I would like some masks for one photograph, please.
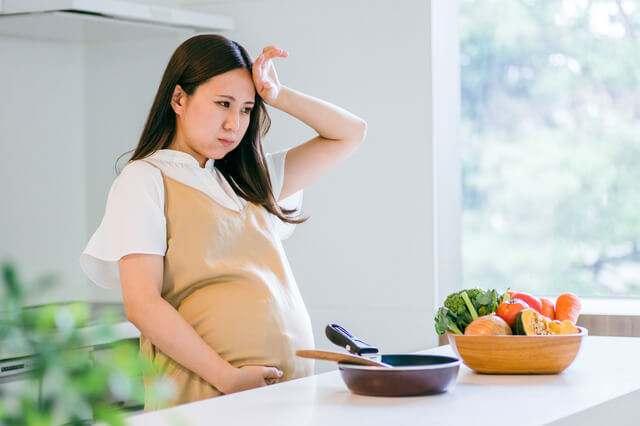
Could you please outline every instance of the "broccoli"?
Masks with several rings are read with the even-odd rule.
[[[473,290],[463,290],[457,293],[452,294],[447,297],[443,305],[453,312],[458,316],[464,315],[465,311],[471,314],[472,320],[476,319],[478,316],[477,312],[471,300],[477,297],[478,292]],[[467,293],[471,291],[471,295]]]
[[[463,334],[466,327],[474,320],[481,316],[487,315],[497,310],[498,300],[496,289],[485,291],[479,288],[472,288],[463,290],[452,294],[447,297],[444,303],[444,307],[440,308],[435,319],[436,323],[436,331],[441,334],[451,331],[457,334]]]
[[[473,320],[477,319],[478,315],[474,305],[471,300],[467,292],[468,291],[463,290],[460,294],[466,305],[468,309],[471,314]]]
[[[485,293],[479,288],[475,288],[471,289],[469,289],[463,290],[467,293],[468,297],[472,300],[475,300],[479,295]]]
[[[453,293],[447,297],[444,303],[444,307],[445,307],[457,315],[461,315],[465,313],[467,309],[466,305],[463,299],[461,298],[460,293]]]

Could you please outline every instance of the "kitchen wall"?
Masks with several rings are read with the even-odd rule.
[[[311,315],[318,348],[335,349],[324,337],[324,325],[337,322],[387,352],[407,352],[437,345],[432,323],[438,291],[447,291],[459,284],[459,236],[446,232],[446,220],[453,220],[459,197],[455,163],[440,168],[439,156],[457,146],[455,127],[448,125],[457,112],[456,38],[437,39],[445,33],[438,15],[455,13],[455,2],[408,1],[343,1],[243,0],[239,1],[181,1],[184,7],[234,17],[237,29],[230,35],[256,56],[265,45],[274,44],[289,50],[290,57],[277,63],[281,83],[339,105],[366,119],[369,125],[367,140],[351,158],[305,190],[303,214],[312,217],[284,243],[294,273]],[[8,98],[17,101],[0,105],[2,148],[0,162],[2,205],[0,231],[4,239],[0,259],[10,252],[27,275],[34,276],[51,269],[64,272],[64,286],[57,293],[36,295],[31,301],[87,298],[100,301],[121,300],[118,290],[104,290],[89,284],[80,271],[77,258],[101,219],[108,190],[115,176],[113,167],[117,156],[135,146],[166,62],[183,37],[169,38],[68,45],[0,38],[0,79],[11,82]],[[271,109],[273,125],[266,142],[267,152],[291,147],[314,136],[313,131],[277,110]],[[20,105],[20,115],[12,110],[12,105]],[[331,367],[318,363],[318,372]],[[39,78],[34,91],[31,76]]]
[[[31,294],[27,295],[30,304],[69,299],[70,295],[82,299],[89,297],[91,291],[79,269],[76,254],[81,250],[86,238],[86,212],[84,159],[86,147],[84,140],[84,48],[80,45],[0,37],[0,80],[2,84],[2,101],[0,107],[0,259],[12,259],[17,265],[24,281],[29,283],[45,274],[54,273],[61,285],[46,291],[38,291],[34,285],[30,285]]]

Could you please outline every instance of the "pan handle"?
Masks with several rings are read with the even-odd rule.
[[[350,352],[359,355],[370,353],[378,353],[378,348],[370,345],[357,338],[354,336],[344,328],[336,324],[330,324],[326,326],[325,333],[330,341],[339,346],[345,347]]]

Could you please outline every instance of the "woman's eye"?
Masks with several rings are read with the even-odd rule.
[[[226,108],[229,107],[229,102],[223,101],[219,101],[218,104]]]
[[[243,111],[246,114],[250,114],[252,110],[252,108],[244,108]]]

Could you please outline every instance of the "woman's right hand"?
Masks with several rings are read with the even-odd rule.
[[[218,388],[222,393],[227,394],[255,388],[261,387],[267,385],[267,379],[279,379],[282,375],[282,371],[281,371],[275,367],[268,367],[256,365],[249,365],[238,368],[234,368],[232,373],[224,385]]]

